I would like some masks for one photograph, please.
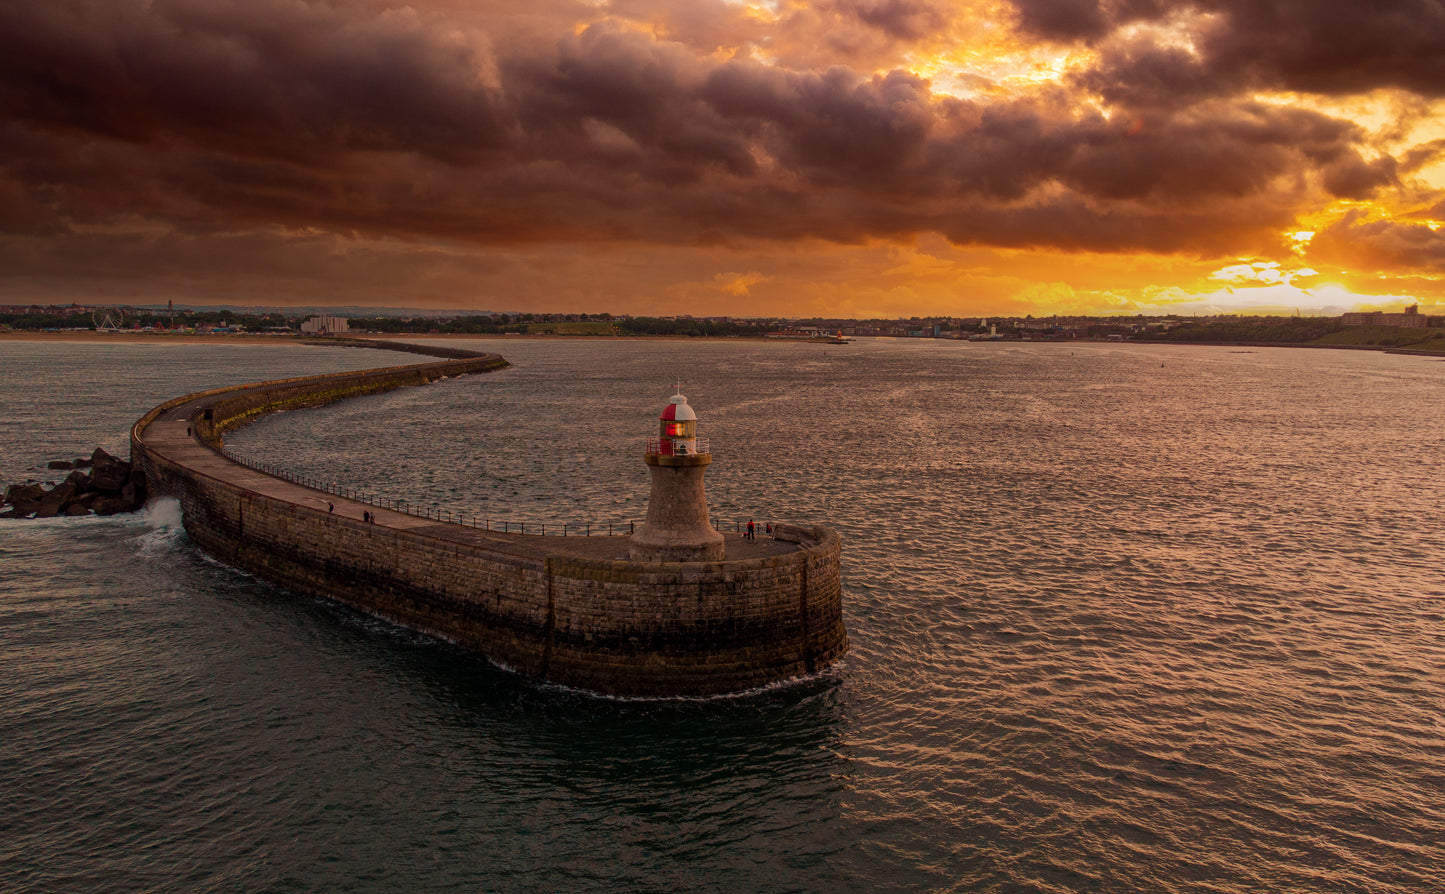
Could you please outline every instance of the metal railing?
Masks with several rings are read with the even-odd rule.
[[[745,533],[748,519],[736,519],[729,521],[721,521],[715,518],[710,520],[714,529],[723,532],[730,531],[734,533]],[[770,538],[780,522],[770,519],[764,520],[755,517],[751,519],[754,523],[755,536],[759,538]]]
[[[415,517],[456,524],[496,533],[512,533],[551,536],[619,536],[635,533],[636,521],[602,522],[528,522],[493,518],[477,513],[466,513],[442,507],[387,497],[345,485],[339,485],[326,480],[294,473],[275,465],[224,452],[226,458],[255,471],[305,487],[353,501]]]
[[[660,455],[683,455],[710,454],[710,445],[707,439],[692,439],[692,446],[684,439],[653,437],[646,440],[645,450],[647,454]]]
[[[635,533],[637,521],[599,522],[528,522],[493,518],[477,513],[466,513],[442,507],[387,497],[310,476],[301,475],[271,464],[224,452],[227,458],[243,466],[298,485],[353,501],[415,517],[460,525],[495,533],[533,534],[543,536],[623,536]],[[745,533],[748,519],[739,518],[726,521],[713,517],[710,521],[715,530]],[[772,519],[760,519],[754,515],[753,520],[756,537],[768,537],[779,522]]]

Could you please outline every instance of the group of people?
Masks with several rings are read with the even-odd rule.
[[[745,539],[751,540],[755,539],[756,530],[754,521],[750,518],[746,526],[745,535]],[[766,533],[770,536],[772,535],[772,526],[770,522],[765,524]]]
[[[370,511],[364,510],[362,516],[362,520],[367,523],[375,523],[375,514]],[[328,513],[334,513],[334,503],[328,502]]]

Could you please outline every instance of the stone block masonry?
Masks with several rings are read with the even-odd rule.
[[[779,526],[776,540],[729,542],[727,560],[695,562],[629,560],[629,537],[546,537],[496,533],[430,520],[336,497],[241,466],[219,450],[223,432],[262,415],[506,366],[499,355],[454,356],[440,362],[238,386],[180,397],[152,410],[132,428],[132,462],[145,471],[151,494],[176,496],[190,537],[213,556],[294,591],[333,599],[379,617],[453,641],[527,677],[611,695],[635,697],[709,696],[753,689],[823,670],[847,650],[841,607],[840,540],[832,530],[818,526]]]

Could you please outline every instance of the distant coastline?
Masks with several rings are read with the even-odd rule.
[[[178,334],[151,332],[130,332],[9,330],[0,332],[0,341],[7,342],[115,343],[148,344],[215,343],[294,344],[298,338],[293,335],[265,335],[252,333]]]
[[[11,342],[91,344],[218,344],[287,345],[310,342],[326,343],[321,339],[289,333],[268,334],[250,333],[172,333],[149,331],[68,331],[0,330],[0,343]],[[348,333],[347,339],[369,341],[510,339],[564,341],[604,339],[649,341],[684,340],[779,342],[824,344],[828,343],[749,336],[617,335],[510,334],[506,335],[441,333]],[[1011,340],[996,342],[1000,344],[1057,345],[1102,344],[1152,346],[1204,346],[1250,348],[1295,348],[1368,351],[1445,358],[1445,350],[1424,350],[1403,346],[1290,342],[1124,340],[1081,339],[1065,340]],[[875,336],[857,336],[865,340]]]
[[[107,343],[158,344],[210,343],[288,345],[312,342],[324,345],[324,340],[292,333],[265,334],[255,333],[172,333],[149,331],[70,331],[0,330],[0,341],[23,342]],[[582,339],[649,340],[696,340],[700,338],[723,341],[765,341],[760,337],[731,336],[723,337],[695,336],[513,334],[506,335],[437,333],[352,333],[345,338],[373,341],[516,339],[569,341]]]

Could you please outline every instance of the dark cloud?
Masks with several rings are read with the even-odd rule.
[[[1298,91],[1331,94],[1352,94],[1383,87],[1396,87],[1428,96],[1445,96],[1445,4],[1438,0],[1212,0],[1200,6],[1221,15],[1217,23],[1203,33],[1202,52],[1214,72],[1249,71],[1259,82]]]
[[[1253,87],[1335,95],[1356,94],[1382,88],[1396,88],[1431,97],[1445,96],[1445,3],[1440,0],[1188,0],[1178,3],[1128,0],[1011,0],[1022,32],[1060,42],[1084,42],[1102,48],[1104,63],[1085,79],[1097,89],[1121,99],[1155,102],[1177,87],[1187,96],[1203,93],[1228,94],[1244,83]],[[1139,22],[1170,23],[1189,20],[1195,16],[1191,53],[1175,48],[1158,48],[1135,36],[1121,36],[1121,28]]]
[[[711,71],[698,95],[735,130],[748,136],[751,144],[804,182],[821,187],[844,187],[853,183],[864,193],[882,182],[895,182],[901,170],[918,157],[938,115],[927,84],[917,76],[897,71],[869,79],[841,66],[824,72],[793,73],[750,62],[731,62]]]
[[[1310,261],[1340,265],[1353,269],[1378,270],[1409,269],[1445,273],[1445,234],[1426,225],[1387,219],[1372,219],[1364,212],[1356,210],[1317,233],[1310,243]]]
[[[1162,47],[1147,38],[1116,41],[1101,49],[1098,64],[1073,76],[1071,82],[1088,95],[1098,95],[1108,106],[1134,112],[1173,109],[1193,103],[1236,94],[1242,88],[1242,72],[1219,72],[1212,69],[1199,57],[1179,47]]]
[[[1017,24],[1026,33],[1052,40],[1065,41],[1095,41],[1107,35],[1117,28],[1135,21],[1161,18],[1172,8],[1177,8],[1184,4],[1172,4],[1158,0],[1010,0],[1017,13]]]
[[[1082,191],[1110,198],[1152,198],[1178,202],[1263,196],[1279,189],[1281,197],[1302,195],[1297,185],[1278,183],[1283,178],[1357,156],[1353,146],[1362,135],[1354,125],[1311,112],[1247,102],[1224,102],[1186,107],[1173,113],[1133,119],[1128,136],[1087,143],[1071,164],[1070,182]]]
[[[1438,139],[1421,144],[1412,148],[1405,153],[1400,161],[1399,168],[1402,173],[1413,173],[1425,166],[1445,157],[1445,139]]]
[[[1341,199],[1366,200],[1372,198],[1384,187],[1398,182],[1396,159],[1386,156],[1367,163],[1358,153],[1352,153],[1327,165],[1323,171],[1323,184],[1330,194]]]
[[[1090,202],[1071,194],[1043,201],[977,209],[976,213],[951,215],[937,227],[950,239],[961,244],[983,244],[1022,248],[1056,248],[1072,251],[1115,252],[1122,244],[1134,251],[1167,253],[1184,252],[1205,256],[1238,252],[1260,255],[1278,254],[1283,248],[1278,231],[1292,219],[1290,211],[1270,202],[1247,202],[1243,208],[1180,207],[1142,207],[1125,214],[1118,208]],[[1253,218],[1241,220],[1241,212],[1253,210]]]
[[[825,66],[791,66],[770,58],[766,27],[731,4],[698,0],[646,29],[633,17],[666,12],[655,0],[623,0],[607,8],[557,1],[513,6],[440,3],[391,8],[377,1],[54,0],[0,8],[0,231],[35,234],[152,226],[196,236],[259,228],[370,239],[443,239],[489,245],[620,240],[669,245],[819,238],[847,244],[938,231],[959,242],[1104,251],[1229,252],[1269,249],[1301,209],[1333,197],[1366,199],[1439,155],[1440,146],[1420,147],[1396,159],[1366,151],[1368,136],[1356,125],[1309,110],[1257,103],[1217,69],[1246,39],[1228,30],[1254,13],[1209,2],[1226,23],[1202,35],[1204,55],[1107,37],[1119,24],[1164,16],[1162,2],[1019,4],[1022,25],[1049,36],[1095,40],[1102,63],[1078,82],[1106,100],[1102,109],[1081,101],[1070,83],[957,99],[900,66],[865,66],[877,49],[922,39],[954,21],[945,7],[922,0],[840,0],[787,12],[776,26],[795,44],[821,22],[845,22],[869,48]],[[1302,6],[1265,3],[1278,16],[1302,15]]]
[[[619,21],[648,23],[650,31],[665,40],[681,44],[695,51],[707,54],[753,47],[768,42],[771,32],[745,5],[715,0],[697,0],[681,4],[674,0],[609,0],[606,10]]]
[[[460,163],[506,148],[509,128],[496,91],[478,77],[488,66],[489,49],[478,41],[440,32],[413,15],[394,11],[358,21],[347,18],[342,7],[273,2],[217,3],[181,0],[95,2],[60,0],[34,4],[8,4],[0,14],[4,50],[0,54],[0,105],[13,120],[132,142],[223,143],[232,154],[254,153],[310,162],[332,159],[338,151],[410,152]]]
[[[1094,40],[1110,32],[1114,24],[1098,0],[1014,0],[1020,28],[1031,35],[1057,40]]]
[[[901,40],[918,40],[945,29],[950,18],[947,8],[925,0],[838,0],[830,6],[837,12],[883,32],[893,38]]]

